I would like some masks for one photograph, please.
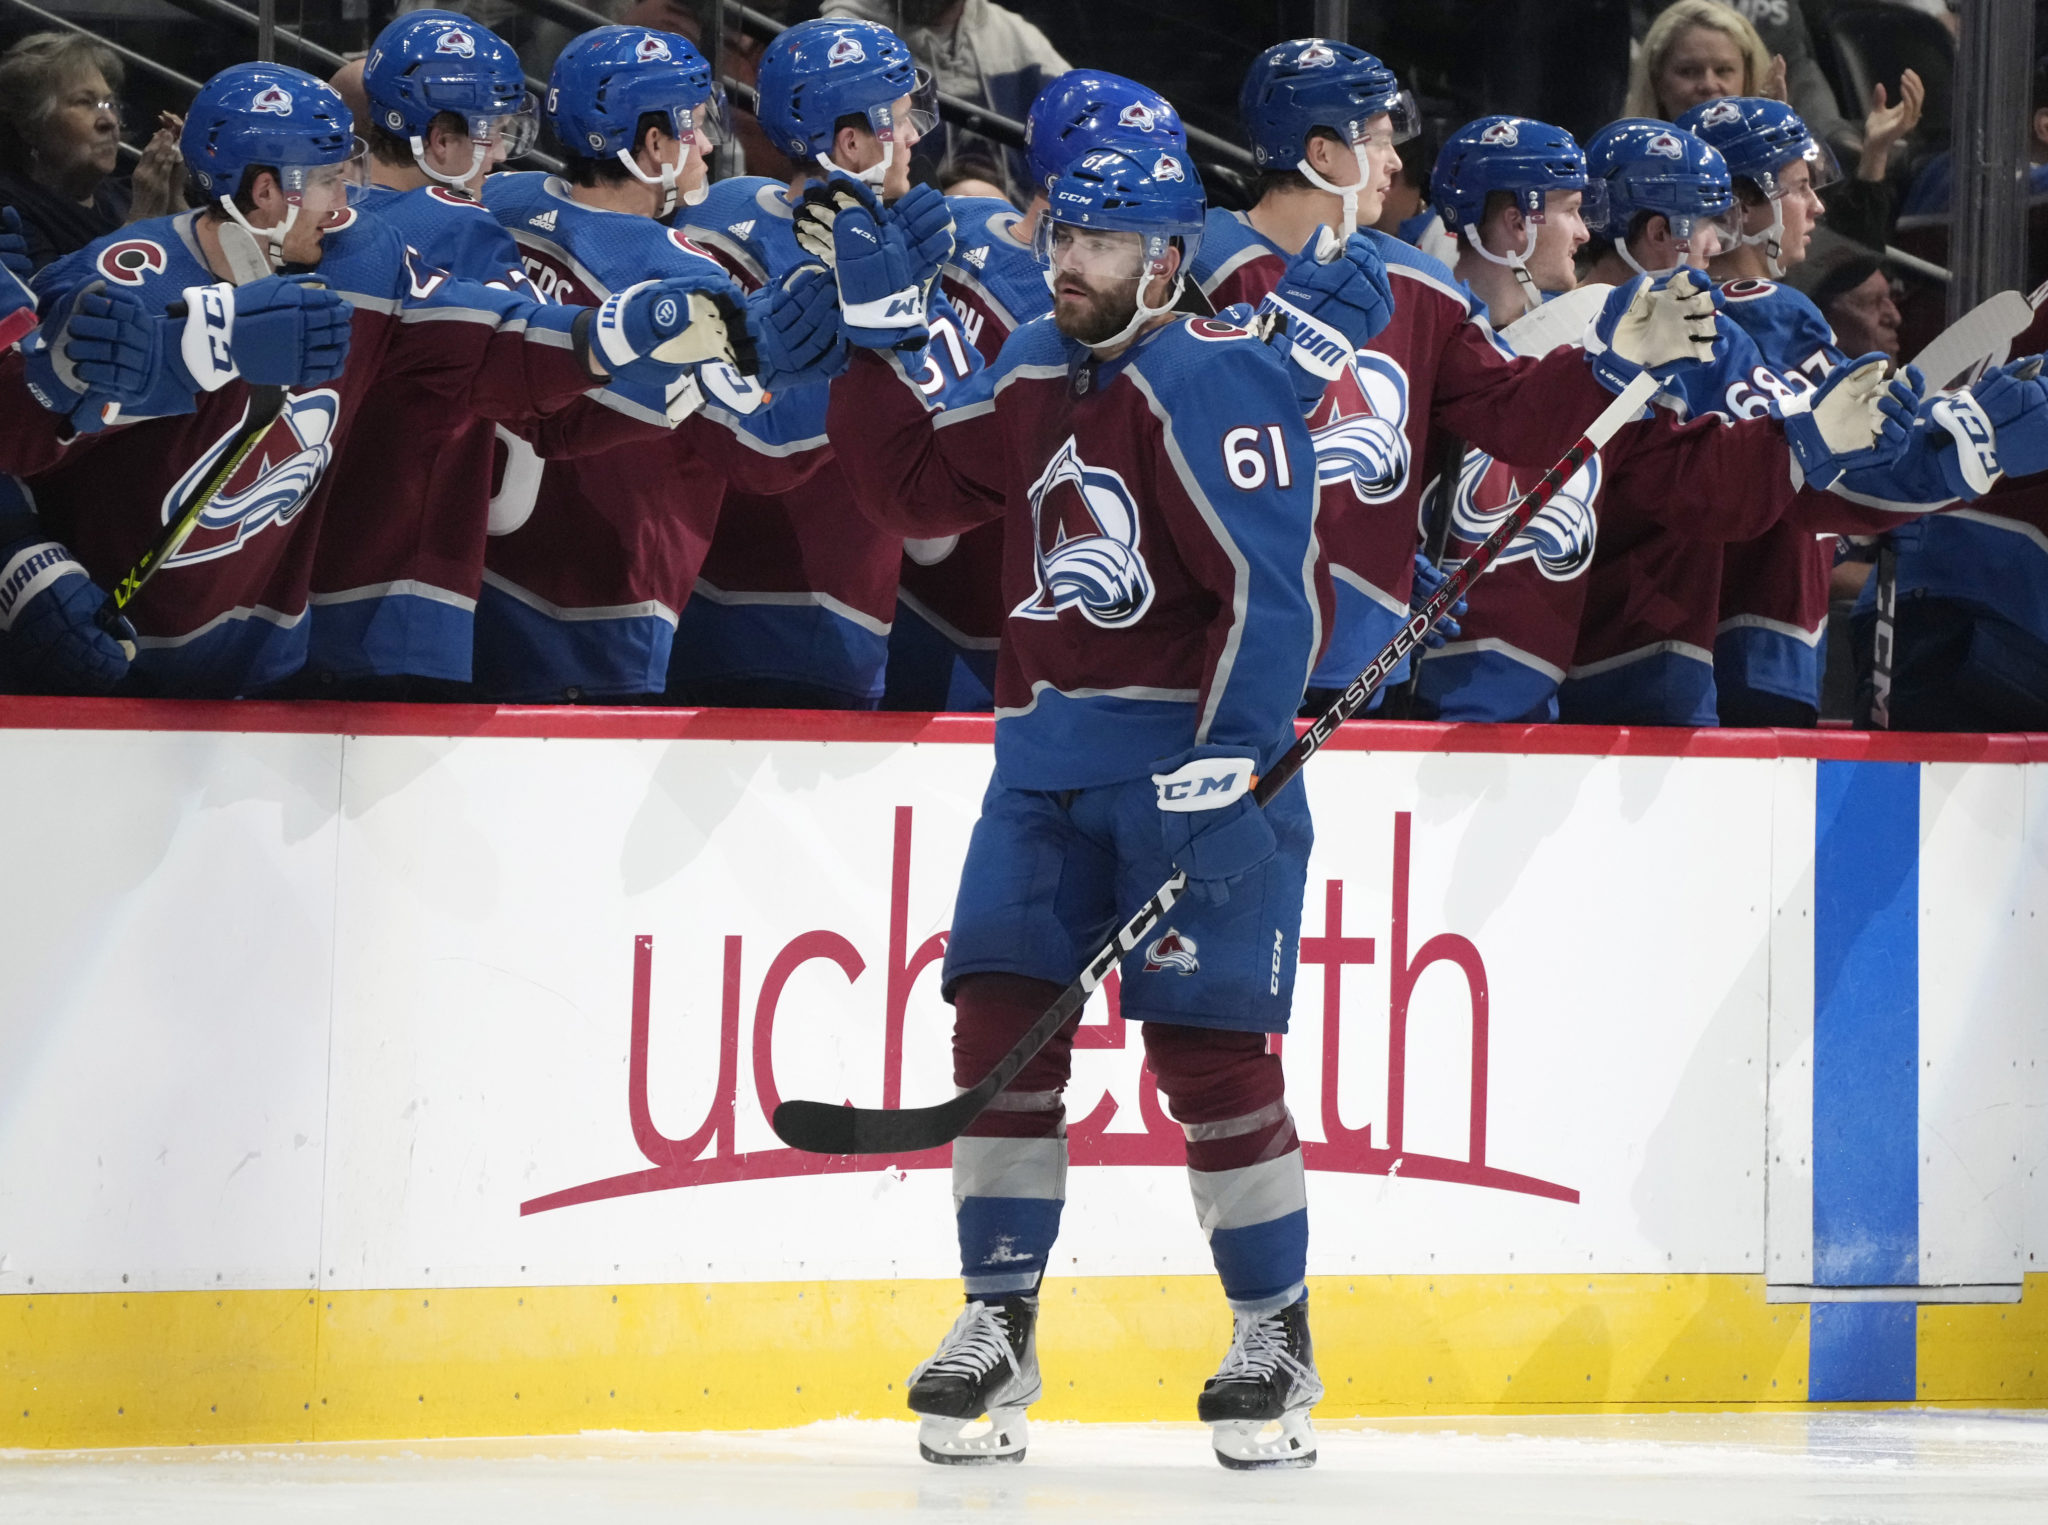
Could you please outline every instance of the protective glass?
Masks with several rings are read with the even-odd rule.
[[[1137,280],[1145,275],[1148,264],[1146,237],[1135,231],[1093,229],[1041,217],[1034,235],[1034,249],[1041,267],[1055,274],[1068,273],[1095,280]]]
[[[99,97],[92,94],[90,90],[75,91],[57,102],[57,109],[70,109],[82,111],[96,118],[102,113],[109,114],[120,124],[124,115],[121,101],[114,97]]]
[[[916,83],[910,93],[908,111],[897,116],[898,127],[907,126],[920,137],[927,136],[935,130],[939,121],[938,94],[936,83],[930,72],[921,67],[916,70]]]

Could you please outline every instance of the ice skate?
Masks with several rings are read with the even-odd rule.
[[[1308,1413],[1325,1392],[1315,1370],[1305,1295],[1285,1308],[1259,1315],[1235,1314],[1233,1341],[1216,1374],[1206,1383],[1198,1401],[1198,1418],[1211,1425],[1218,1462],[1232,1470],[1311,1467],[1316,1461],[1316,1441]]]
[[[1029,1436],[1024,1410],[1041,1395],[1035,1336],[1036,1297],[1015,1296],[969,1302],[933,1357],[911,1372],[908,1406],[920,1416],[919,1451],[926,1461],[941,1464],[1021,1463]]]

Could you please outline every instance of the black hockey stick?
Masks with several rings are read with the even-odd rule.
[[[825,1155],[900,1154],[935,1148],[954,1140],[1082,1006],[1110,972],[1186,892],[1188,877],[1177,870],[1122,928],[983,1079],[946,1102],[924,1108],[871,1109],[803,1100],[781,1102],[770,1121],[777,1136],[794,1148]],[[1252,794],[1262,807],[1286,787],[1343,722],[1362,710],[1372,694],[1458,598],[1597,450],[1655,394],[1658,380],[1646,371],[1630,382],[1579,439],[1427,601],[1259,782]]]

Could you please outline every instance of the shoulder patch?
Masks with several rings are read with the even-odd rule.
[[[1187,320],[1183,327],[1195,338],[1211,342],[1223,342],[1254,337],[1248,329],[1219,319],[1207,317],[1195,317]]]
[[[149,276],[162,273],[167,265],[167,253],[161,244],[146,239],[125,239],[110,244],[99,253],[95,264],[100,273],[110,280],[125,286],[140,286]]]
[[[1755,300],[1773,295],[1778,289],[1775,283],[1759,279],[1741,279],[1726,283],[1720,289],[1722,296],[1729,301],[1744,301]]]
[[[678,229],[670,228],[666,230],[668,239],[678,248],[688,253],[715,263],[715,259],[709,251],[692,240]]]
[[[483,211],[487,210],[481,201],[455,192],[447,187],[436,184],[425,188],[428,197],[444,204],[465,209]]]

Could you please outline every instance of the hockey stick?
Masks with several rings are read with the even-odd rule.
[[[870,1109],[803,1100],[782,1101],[770,1120],[776,1135],[793,1148],[824,1155],[901,1154],[938,1147],[954,1140],[1083,1005],[1102,981],[1186,892],[1187,876],[1177,870],[1107,943],[983,1080],[946,1102],[924,1108]],[[1583,435],[1439,588],[1259,782],[1252,795],[1262,807],[1287,786],[1344,721],[1359,713],[1386,677],[1563,486],[1657,392],[1658,379],[1644,371],[1590,424]]]
[[[1965,314],[1934,338],[1909,362],[1919,368],[1931,390],[1945,390],[1971,382],[1984,370],[2004,363],[2013,340],[2031,324],[2035,310],[2027,297],[2014,290],[2000,291]]]

